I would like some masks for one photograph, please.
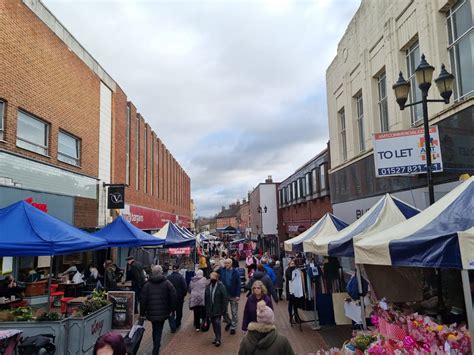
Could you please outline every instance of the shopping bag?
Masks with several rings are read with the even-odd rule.
[[[200,328],[201,332],[207,332],[210,328],[210,319],[207,317],[206,317],[202,320],[201,325],[201,327]]]
[[[143,320],[138,320],[132,327],[132,328],[129,333],[125,336],[124,341],[126,346],[127,352],[127,354],[134,355],[136,355],[140,346],[141,341],[143,337],[145,330],[145,329],[143,325]]]
[[[175,312],[172,312],[170,315],[169,319],[168,319],[171,332],[171,333],[175,333],[176,331],[176,316]]]

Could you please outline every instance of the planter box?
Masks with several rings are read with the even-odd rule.
[[[111,330],[112,324],[112,305],[110,304],[101,309],[83,318],[68,318],[67,326],[68,340],[67,348],[64,354],[93,354],[93,349],[97,338]]]
[[[60,321],[46,321],[42,322],[34,321],[27,321],[15,322],[11,321],[7,322],[0,322],[0,329],[18,329],[24,331],[20,336],[25,337],[32,336],[42,334],[51,334],[55,336],[54,343],[56,347],[56,354],[63,354],[64,352],[67,340],[66,333],[67,335],[67,326],[68,318]]]
[[[83,318],[67,318],[60,321],[46,322],[31,321],[19,322],[0,322],[0,329],[18,329],[23,331],[22,336],[24,337],[42,334],[53,334],[55,337],[56,354],[93,354],[93,348],[98,337],[111,330],[112,320],[112,305],[110,304],[95,312]]]

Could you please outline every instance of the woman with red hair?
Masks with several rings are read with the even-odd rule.
[[[126,348],[124,340],[122,336],[118,333],[108,332],[97,339],[94,349],[94,355],[126,355]]]

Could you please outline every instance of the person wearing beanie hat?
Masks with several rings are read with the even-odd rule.
[[[257,322],[251,322],[248,326],[248,332],[242,340],[240,346],[238,355],[262,355],[266,354],[279,355],[293,355],[294,352],[287,338],[279,334],[278,333],[274,324],[274,311],[267,305],[265,301],[262,300],[257,303]]]

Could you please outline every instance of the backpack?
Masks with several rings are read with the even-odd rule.
[[[346,290],[347,292],[353,300],[359,300],[360,298],[358,284],[357,276],[355,273],[350,279],[347,284],[346,286]],[[361,276],[362,288],[362,296],[366,295],[368,291],[368,282],[362,277]]]

